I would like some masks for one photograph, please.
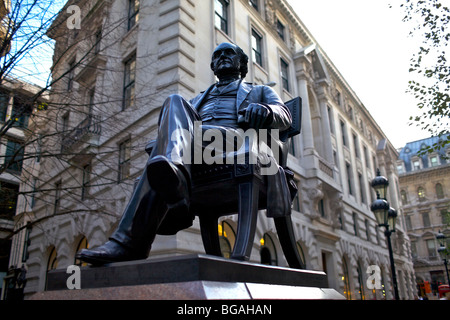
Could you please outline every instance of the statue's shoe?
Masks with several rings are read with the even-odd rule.
[[[136,253],[124,246],[113,240],[111,240],[100,246],[96,248],[90,249],[83,249],[76,254],[76,258],[82,261],[95,265],[101,265],[114,262],[118,262],[136,260],[146,259],[148,255],[144,253],[140,254]]]
[[[188,211],[190,200],[190,187],[185,175],[181,169],[180,169],[169,160],[166,157],[158,155],[149,160],[147,167],[147,177],[150,185],[163,199],[167,204],[169,208],[177,208],[179,209],[183,207]]]

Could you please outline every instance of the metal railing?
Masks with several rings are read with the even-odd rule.
[[[76,144],[80,142],[86,141],[86,137],[90,134],[97,135],[101,135],[101,116],[97,115],[88,115],[84,120],[80,122],[77,126],[62,137],[62,151],[66,151],[73,147]]]

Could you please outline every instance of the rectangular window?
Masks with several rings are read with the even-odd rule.
[[[289,74],[289,65],[285,60],[281,58],[280,60],[281,72],[282,85],[283,89],[289,92],[290,91]]]
[[[361,196],[361,202],[364,204],[366,204],[366,190],[365,185],[364,183],[362,174],[358,173],[358,177],[360,190]]]
[[[366,168],[370,168],[370,160],[368,154],[368,150],[366,146],[364,144],[363,146],[364,159],[366,167]]]
[[[333,112],[330,106],[327,105],[328,118],[329,122],[330,131],[333,135],[335,133],[333,117]]]
[[[354,212],[352,213],[353,221],[354,235],[357,236],[358,236],[358,227],[357,222],[358,224],[357,219],[357,214]]]
[[[62,117],[62,133],[65,134],[66,134],[69,127],[69,119],[70,113],[69,112],[65,113]]]
[[[353,195],[352,180],[352,172],[351,165],[348,163],[346,163],[346,169],[347,181],[349,193],[351,195]]]
[[[280,20],[277,20],[277,32],[280,38],[284,41],[285,39],[285,27],[281,22]]]
[[[89,91],[88,100],[88,116],[91,117],[92,117],[94,109],[95,101],[95,88],[94,88]]]
[[[428,251],[428,256],[431,257],[436,257],[436,255],[435,240],[433,239],[428,239],[430,240],[426,240],[427,247]]]
[[[356,158],[360,158],[360,151],[358,138],[356,134],[353,134],[353,140],[354,150]]]
[[[55,189],[54,206],[54,214],[58,213],[60,209],[61,193],[62,186],[62,182],[60,181],[55,184]]]
[[[66,147],[64,142],[65,142],[69,132],[69,120],[70,113],[68,112],[62,116],[61,122],[62,120],[61,129],[61,151],[62,153],[65,147]]]
[[[82,178],[82,182],[81,199],[84,200],[89,196],[89,194],[91,175],[92,167],[90,163],[83,167]]]
[[[28,125],[29,119],[32,113],[32,109],[33,109],[29,103],[23,99],[22,99],[17,96],[14,97],[11,119],[15,121],[13,125],[15,127],[24,128],[24,129],[28,128]]]
[[[413,170],[420,170],[420,162],[417,158],[416,160],[413,160]]]
[[[33,178],[32,192],[30,200],[30,209],[33,209],[35,205],[36,196],[37,188],[37,178]]]
[[[22,258],[22,262],[24,263],[28,261],[29,255],[28,248],[31,242],[30,240],[31,226],[29,227],[27,227],[25,233],[25,240],[23,245]]]
[[[417,258],[418,254],[417,256],[417,245],[415,241],[411,241],[411,254],[413,258]]]
[[[8,140],[7,143],[5,158],[5,164],[7,168],[8,171],[12,171],[18,173],[22,172],[22,165],[24,154],[24,149],[23,144],[19,142],[14,140]]]
[[[354,118],[354,113],[353,108],[354,107],[350,106],[348,108],[348,114],[350,118],[350,120],[352,120],[353,122]]]
[[[446,209],[444,209],[440,211],[442,222],[444,224],[450,224],[450,212]]]
[[[320,199],[318,205],[318,209],[321,216],[321,217],[325,217],[326,215],[325,211],[324,200],[322,199]]]
[[[347,139],[346,137],[347,135],[345,121],[344,123],[341,119],[340,124],[341,128],[342,140],[344,146],[348,146],[347,143]]]
[[[0,91],[0,122],[5,122],[8,110],[9,100],[9,93],[7,92]]]
[[[262,42],[262,38],[256,31],[252,29],[252,47],[253,61],[257,63],[258,65],[263,66],[262,61],[262,48],[261,44]]]
[[[342,96],[340,91],[336,90],[336,94],[335,99],[338,105],[338,106],[342,106]]]
[[[227,0],[216,0],[214,1],[215,13],[215,27],[220,30],[224,32],[226,34],[228,34],[228,11],[229,1]]]
[[[136,62],[136,57],[134,56],[125,62],[124,79],[123,98],[123,102],[122,111],[130,107],[134,106],[135,100],[135,84]]]
[[[129,139],[120,144],[119,147],[119,160],[118,177],[118,181],[119,183],[123,181],[129,177],[130,171],[131,149],[131,140]]]
[[[432,156],[431,158],[430,156],[431,167],[434,167],[439,165],[439,161],[438,156]]]
[[[413,229],[412,224],[411,217],[412,216],[409,215],[405,216],[405,220],[406,228],[407,230],[411,230]]]
[[[139,15],[140,1],[138,0],[129,0],[128,3],[128,25],[127,30],[129,30],[135,26],[133,25],[136,25],[139,19]]]
[[[429,213],[427,212],[423,213],[422,214],[423,226],[426,227],[430,227],[431,224],[430,221]]]
[[[370,224],[368,220],[366,218],[365,223],[366,238],[369,242],[371,240],[370,233]]]
[[[7,219],[12,219],[15,214],[16,210],[17,201],[19,193],[19,185],[14,184],[0,181],[0,217]]]

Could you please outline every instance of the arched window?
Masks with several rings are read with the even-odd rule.
[[[226,258],[230,258],[235,241],[235,233],[232,227],[229,223],[223,221],[219,223],[218,228],[219,237],[221,252],[222,252],[222,256]]]
[[[56,248],[53,247],[51,252],[49,258],[47,266],[47,271],[53,270],[57,268],[58,263],[57,256]]]
[[[443,184],[437,183],[435,187],[435,188],[437,199],[443,199],[444,197],[444,193],[442,185]]]
[[[343,269],[343,273],[342,280],[344,284],[344,295],[348,301],[349,299],[350,301],[351,297],[350,285],[348,269],[345,257],[343,257],[342,262]]]
[[[54,246],[51,250],[47,264],[47,266],[45,286],[47,289],[47,275],[49,271],[56,269],[58,265],[57,252],[55,247]]]
[[[276,250],[275,245],[270,235],[266,233],[260,241],[261,247],[260,251],[261,261],[262,264],[271,265],[278,265],[277,258],[277,254]]]
[[[363,276],[362,269],[359,263],[358,264],[357,268],[358,282],[358,291],[361,300],[365,300],[364,287],[364,281]]]
[[[76,253],[83,249],[88,249],[89,247],[89,245],[86,237],[83,237],[79,242],[77,248],[75,252]],[[74,263],[76,265],[81,266],[85,266],[89,265],[85,262],[83,262],[80,260],[75,258]]]
[[[419,187],[417,190],[417,193],[419,201],[421,201],[425,200],[425,191],[423,187]]]

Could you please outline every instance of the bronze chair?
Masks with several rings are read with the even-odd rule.
[[[222,256],[218,231],[218,219],[222,216],[238,214],[237,234],[231,258],[238,260],[249,260],[255,235],[258,210],[266,209],[267,199],[267,186],[264,177],[261,173],[261,163],[250,164],[248,160],[248,154],[246,154],[246,161],[242,164],[235,162],[231,164],[215,164],[211,165],[201,164],[191,166],[192,183],[191,210],[200,219],[200,227],[205,253],[216,256]],[[299,255],[294,235],[291,216],[289,215],[274,219],[279,240],[284,254],[288,263],[291,268],[303,269],[306,268]],[[293,183],[293,174],[286,166],[290,138],[300,133],[301,123],[301,99],[298,97],[285,103],[292,115],[293,121],[291,128],[284,133],[284,141],[281,145],[279,165],[284,168],[289,182],[292,194],[292,199],[296,192],[296,187]],[[153,147],[153,141],[146,146],[146,150],[149,155]]]

